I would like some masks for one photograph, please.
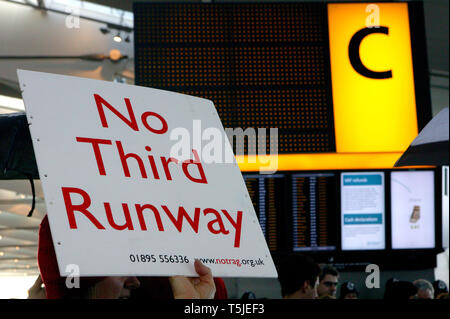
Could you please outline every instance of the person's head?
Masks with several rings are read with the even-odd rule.
[[[334,297],[336,296],[336,292],[338,283],[338,273],[336,269],[334,267],[327,265],[322,268],[319,278],[319,284],[317,290],[319,298],[320,297],[327,295]]]
[[[135,277],[106,277],[94,285],[90,295],[85,296],[88,298],[95,299],[126,299],[130,298],[130,293],[132,289],[137,289],[140,285],[139,280]]]
[[[449,298],[449,294],[447,291],[446,293],[442,293],[437,296],[436,299],[444,300],[448,300]]]
[[[107,299],[128,298],[130,294],[130,290],[139,287],[140,283],[136,277],[79,277],[79,284],[73,284],[74,288],[69,288],[66,284],[66,278],[60,276],[54,247],[47,216],[45,216],[41,223],[39,230],[38,259],[38,264],[42,281],[45,287],[46,297],[50,299],[59,299],[63,298],[76,299],[80,298]]]
[[[130,299],[148,300],[161,299],[173,299],[174,297],[172,286],[171,286],[169,277],[152,277],[146,276],[144,277],[138,277],[140,284],[139,289],[133,289],[130,293]],[[214,299],[228,299],[228,293],[227,288],[223,279],[218,277],[214,277],[214,282],[216,290],[214,295]]]
[[[352,282],[346,282],[342,284],[340,290],[340,294],[339,298],[342,299],[358,299],[359,295],[357,288],[356,290],[356,285]]]
[[[59,295],[54,294],[55,289],[51,288],[49,298],[80,299],[126,299],[130,298],[131,290],[138,288],[140,285],[140,281],[135,277],[127,277],[112,276],[108,277],[80,277],[80,284],[79,288],[74,288],[70,289],[63,287],[59,291]]]
[[[318,278],[320,271],[320,267],[309,257],[297,254],[292,254],[283,260],[279,265],[278,270],[279,280],[281,287],[281,291],[283,298],[302,299],[313,299],[317,298],[317,292]]]
[[[434,289],[431,283],[428,281],[424,279],[418,279],[413,282],[414,285],[417,289],[416,298],[421,299],[434,299]]]
[[[448,293],[448,288],[445,282],[441,280],[435,280],[433,284],[435,300],[439,295],[446,293]]]
[[[395,278],[390,278],[386,283],[384,299],[395,300],[402,300],[414,298],[417,292],[417,289],[413,283],[406,281],[401,281]]]

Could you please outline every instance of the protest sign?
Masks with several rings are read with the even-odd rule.
[[[19,70],[18,74],[48,212],[50,226],[61,275],[65,275],[69,265],[78,265],[82,276],[115,275],[119,276],[132,275],[148,276],[195,275],[193,264],[196,258],[201,259],[212,271],[214,276],[230,277],[277,277],[276,271],[241,174],[234,158],[230,163],[204,160],[214,147],[193,141],[187,152],[179,146],[187,141],[174,139],[173,131],[183,129],[192,134],[197,120],[213,135],[221,134],[225,137],[221,143],[223,154],[232,152],[216,110],[211,101],[191,96],[154,89],[82,78]],[[173,150],[182,150],[179,155]]]

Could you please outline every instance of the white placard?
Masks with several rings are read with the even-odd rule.
[[[233,153],[213,103],[208,100],[161,90],[81,78],[19,70],[18,74],[48,212],[49,220],[61,275],[68,275],[65,271],[68,264],[78,264],[82,276],[128,275],[147,276],[195,275],[193,264],[195,258],[199,258],[212,269],[214,276],[229,277],[276,277],[277,273],[240,171],[233,157],[230,164],[206,162],[201,154],[211,150],[205,141],[200,145],[193,143],[186,158],[173,157],[173,147],[180,139],[170,138],[174,131],[193,134],[199,123],[210,134],[217,131],[224,137],[223,152]]]

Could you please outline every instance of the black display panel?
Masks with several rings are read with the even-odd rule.
[[[244,173],[243,176],[270,251],[277,256],[287,253],[298,253],[311,255],[317,262],[325,262],[354,267],[361,267],[370,263],[376,263],[388,269],[419,269],[434,267],[436,260],[436,253],[442,251],[442,232],[441,207],[435,203],[440,202],[441,169],[397,169],[395,170],[357,170],[308,172],[292,171],[268,175],[253,173]],[[435,207],[434,226],[435,248],[417,249],[394,249],[392,239],[392,207],[393,200],[391,191],[392,183],[391,178],[392,172],[402,172],[411,176],[434,171],[433,197],[428,196],[426,201]],[[383,199],[384,215],[382,224],[385,248],[376,250],[363,248],[347,250],[342,246],[342,222],[344,218],[341,205],[342,189],[341,180],[343,176],[353,176],[356,188],[364,187],[364,182],[357,179],[370,175],[377,176],[384,176],[386,180],[381,184],[383,189],[364,191],[381,192]],[[352,204],[353,207],[361,206],[367,208],[368,201],[358,189],[351,192],[356,194],[361,201],[361,205]],[[349,226],[358,226],[356,222],[363,224],[357,231],[363,233],[365,220],[354,219]],[[368,234],[359,233],[358,237],[373,236],[373,227],[367,227]]]
[[[336,206],[336,177],[334,173],[314,174],[291,174],[292,188],[292,249],[294,252],[317,251],[331,251],[336,249],[336,238],[337,231],[336,222],[336,218],[338,210]]]
[[[335,204],[338,191],[337,185],[338,181],[335,173],[319,173],[311,174],[287,172],[270,175],[264,175],[252,173],[243,175],[247,188],[269,248],[273,252],[309,252],[336,251],[337,237],[338,208]]]
[[[249,194],[251,200],[253,204],[263,233],[270,251],[274,252],[283,250],[283,246],[285,233],[284,229],[286,225],[284,218],[285,213],[289,208],[285,196],[289,193],[284,174],[267,175],[251,174],[245,174],[244,178]]]
[[[327,11],[325,3],[273,3],[147,4],[136,3],[134,7],[135,31],[135,66],[136,84],[169,90],[210,99],[214,102],[224,127],[235,128],[278,128],[278,153],[335,152],[334,132],[328,40]]]

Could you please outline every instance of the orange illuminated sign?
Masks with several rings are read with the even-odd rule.
[[[260,161],[249,156],[237,156],[238,162],[242,171],[272,171],[276,166],[278,170],[372,169],[379,168],[392,168],[394,164],[418,134],[418,126],[408,7],[407,3],[343,3],[327,5],[332,89],[335,132],[336,153],[296,154],[281,154],[275,159]]]
[[[332,85],[336,148],[337,153],[392,152],[403,152],[418,134],[416,106],[408,8],[408,3],[381,3],[377,4],[356,3],[352,4],[328,4],[328,19]],[[378,15],[375,20],[379,25],[371,24],[370,15],[374,13]],[[368,6],[375,9],[368,11]]]

